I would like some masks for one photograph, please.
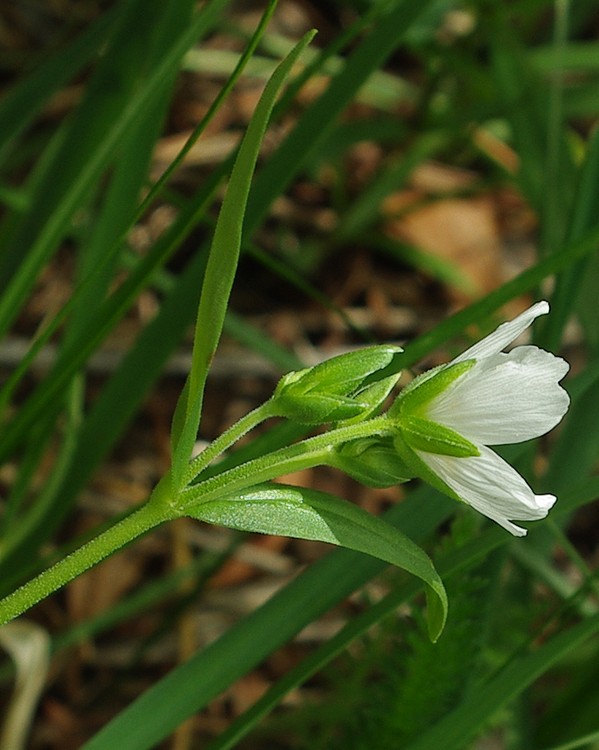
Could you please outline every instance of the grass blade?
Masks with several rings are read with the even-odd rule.
[[[487,684],[479,688],[456,709],[413,742],[407,746],[406,750],[428,750],[433,747],[442,747],[446,750],[462,750],[464,746],[498,711],[556,663],[597,633],[599,629],[599,614],[584,620],[571,628],[564,630],[534,651],[516,659]]]
[[[54,172],[48,174],[49,185],[40,179],[37,187],[40,197],[39,213],[32,205],[31,212],[36,218],[35,222],[24,222],[3,255],[3,260],[12,259],[12,267],[20,256],[19,252],[10,252],[14,248],[30,247],[29,252],[0,299],[0,335],[5,332],[14,319],[40,271],[66,229],[73,213],[88,195],[101,173],[114,157],[114,150],[131,125],[144,115],[146,109],[178,68],[181,58],[189,46],[202,34],[210,29],[224,0],[213,0],[193,20],[168,48],[143,86],[132,96],[127,94],[106,126],[99,131],[95,131],[97,142],[89,144],[90,135],[86,133],[85,140],[91,149],[83,160],[72,165],[70,174],[65,168],[63,176],[69,174],[70,179],[65,181],[60,191],[53,183]],[[89,118],[98,114],[93,106],[91,111],[86,117],[80,116],[81,128],[86,129]],[[69,161],[73,158],[63,140],[62,147],[66,148]],[[145,17],[145,5],[138,15]],[[106,113],[113,111],[113,101]],[[155,23],[150,30],[155,32]],[[127,47],[128,39],[122,43]],[[63,166],[58,159],[57,164]]]

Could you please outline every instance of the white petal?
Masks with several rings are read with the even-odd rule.
[[[534,346],[521,346],[506,353],[499,353],[482,360],[477,360],[474,366],[431,401],[426,410],[426,418],[451,428],[472,442],[493,445],[522,442],[545,434],[561,420],[569,406],[569,394],[557,383],[567,372],[570,366],[564,360]]]
[[[493,332],[454,359],[452,363],[473,359],[478,359],[488,357],[498,353],[514,340],[525,330],[529,327],[536,318],[549,312],[549,304],[545,301],[541,301],[535,304],[511,321],[503,323]]]
[[[484,515],[496,522],[516,536],[524,536],[528,531],[510,522],[513,520],[535,520],[544,518],[557,499],[552,495],[535,495],[522,477],[497,454],[480,445],[481,456],[460,458],[417,451],[418,455],[434,473],[438,475],[459,497]]]

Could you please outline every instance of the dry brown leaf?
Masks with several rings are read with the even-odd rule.
[[[465,199],[457,198],[445,199],[424,205],[411,211],[406,211],[407,207],[423,200],[424,195],[416,191],[406,191],[392,196],[385,202],[385,213],[390,214],[406,213],[401,218],[391,219],[385,227],[392,236],[403,240],[451,264],[462,273],[473,289],[471,294],[453,285],[448,290],[455,303],[462,303],[474,296],[479,296],[499,286],[504,280],[498,235],[493,204],[490,198],[483,196]]]
[[[262,572],[255,566],[238,558],[232,557],[222,567],[210,580],[210,584],[211,588],[223,588],[238,585],[249,580]],[[253,537],[250,543],[252,546],[274,552],[281,552],[287,545],[289,541],[288,537],[269,535]]]
[[[127,549],[110,557],[70,583],[66,589],[67,605],[71,621],[79,621],[90,619],[106,610],[121,598],[124,593],[140,580],[143,572],[140,570],[141,556]]]

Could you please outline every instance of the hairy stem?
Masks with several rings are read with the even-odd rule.
[[[113,526],[34,578],[0,601],[0,626],[16,617],[88,569],[128,543],[171,517],[163,506],[158,506],[149,502]]]
[[[223,433],[211,443],[196,457],[189,464],[184,475],[184,485],[188,484],[204,470],[209,464],[248,432],[267,419],[277,416],[272,400],[269,400],[247,414]]]
[[[376,435],[380,436],[393,433],[395,429],[387,416],[380,416],[365,421],[341,427],[278,450],[231,469],[188,488],[180,493],[177,499],[178,512],[184,513],[186,505],[192,503],[205,502],[285,474],[315,466],[329,463],[329,459],[336,446],[350,440]]]

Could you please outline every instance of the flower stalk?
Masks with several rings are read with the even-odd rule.
[[[271,399],[245,415],[213,441],[197,456],[191,460],[184,475],[184,484],[188,485],[206,468],[246,434],[263,422],[272,417],[277,415],[273,400]]]
[[[191,486],[182,491],[176,500],[178,510],[183,516],[188,505],[210,501],[228,494],[234,494],[253,485],[267,481],[286,474],[321,465],[332,463],[332,455],[336,447],[353,440],[375,436],[393,435],[397,429],[387,417],[383,415],[365,421],[339,427],[325,433],[277,450],[236,467]]]

